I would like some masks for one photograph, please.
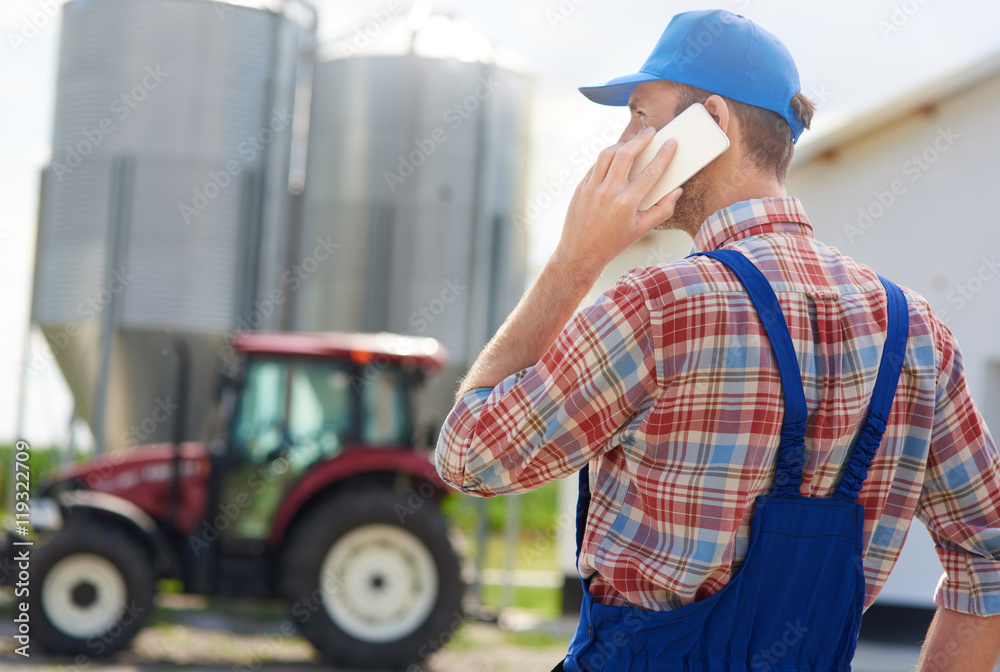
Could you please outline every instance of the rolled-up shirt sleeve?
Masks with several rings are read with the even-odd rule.
[[[466,493],[485,496],[527,491],[580,470],[591,459],[612,447],[639,407],[646,407],[657,390],[654,344],[648,307],[640,290],[628,281],[628,274],[591,305],[578,311],[537,364],[511,375],[492,388],[476,388],[463,396],[448,415],[438,440],[435,458],[437,470],[443,479]]]
[[[1000,614],[1000,456],[968,389],[960,351],[950,331],[938,322],[938,342],[944,345],[939,374],[933,436],[924,484],[916,514],[926,525],[934,541],[944,572],[935,591],[934,602],[939,606],[966,613],[983,616]]]

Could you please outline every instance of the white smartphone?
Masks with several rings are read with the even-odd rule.
[[[686,182],[699,171],[729,148],[728,138],[702,104],[696,102],[683,111],[656,133],[650,143],[634,160],[629,175],[630,182],[646,167],[666,140],[673,138],[677,141],[677,148],[673,158],[660,178],[640,203],[638,209],[644,212],[666,195]]]

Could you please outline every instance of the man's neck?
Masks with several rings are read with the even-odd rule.
[[[749,176],[740,176],[736,184],[723,184],[715,190],[714,197],[709,202],[711,208],[706,219],[717,212],[740,202],[757,199],[770,198],[786,198],[787,194],[784,185],[774,180],[755,179]],[[697,234],[697,230],[689,232],[693,236]]]
[[[714,191],[715,198],[711,201],[713,213],[739,202],[750,200],[767,198],[788,197],[784,185],[774,180],[754,180],[742,176],[740,184],[722,185]]]

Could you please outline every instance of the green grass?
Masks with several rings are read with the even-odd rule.
[[[556,539],[558,529],[557,522],[558,483],[551,483],[530,492],[516,496],[520,498],[520,533],[514,557],[514,568],[523,570],[552,571],[559,569]],[[506,562],[507,547],[503,531],[507,513],[506,496],[485,499],[488,530],[483,567],[493,569],[503,569]],[[455,495],[445,500],[441,509],[449,523],[461,533],[466,543],[466,552],[470,559],[476,557],[478,501],[471,496]],[[534,612],[544,618],[557,618],[561,613],[561,592],[559,588],[515,587],[513,594],[513,607]],[[501,606],[502,586],[484,585],[481,593],[483,606],[497,609]]]
[[[555,619],[561,615],[561,590],[557,588],[547,588],[514,586],[512,607],[532,612],[545,619]],[[494,585],[483,585],[482,590],[482,601],[484,606],[499,609],[502,605],[502,586]]]
[[[530,492],[518,495],[512,495],[520,498],[521,510],[520,520],[522,530],[546,532],[551,529],[555,522],[558,493],[558,483],[552,482]],[[474,530],[477,518],[476,506],[477,498],[465,495],[455,495],[445,500],[442,510],[451,523],[468,534]],[[486,498],[487,518],[490,530],[497,532],[502,531],[506,517],[507,507],[506,496]]]
[[[531,492],[520,495],[520,531],[515,556],[515,568],[533,570],[554,570],[558,568],[556,541],[559,531],[557,521],[557,483],[551,483]],[[486,501],[487,535],[484,566],[488,568],[504,568],[507,550],[505,542],[504,525],[507,514],[507,496],[502,496],[481,500],[471,497],[457,494],[446,498],[442,505],[442,512],[448,522],[461,533],[465,540],[469,556],[475,558],[478,533],[477,518],[478,513],[477,504]]]
[[[518,632],[512,631],[505,631],[497,629],[485,630],[481,628],[470,628],[467,622],[459,628],[448,642],[447,646],[449,650],[462,651],[479,650],[489,646],[502,646],[532,648],[541,648],[562,647],[566,646],[566,638],[539,630]]]

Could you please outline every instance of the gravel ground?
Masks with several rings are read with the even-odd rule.
[[[239,635],[219,630],[203,630],[187,626],[178,626],[145,629],[134,641],[131,650],[121,652],[109,659],[98,661],[84,660],[81,666],[71,657],[58,657],[33,654],[29,662],[14,654],[7,645],[0,657],[0,669],[40,672],[66,672],[70,670],[105,670],[109,672],[153,672],[180,670],[198,670],[220,672],[243,668],[257,672],[325,671],[334,669],[317,661],[310,645],[300,638],[289,638],[279,646],[262,636]],[[483,624],[470,624],[458,637],[459,643],[450,645],[430,658],[426,667],[429,672],[454,672],[473,670],[480,672],[527,672],[531,670],[550,670],[565,652],[565,644],[533,646],[519,645],[494,626]],[[266,651],[264,663],[258,664],[247,652]]]
[[[101,659],[66,656],[52,656],[33,651],[29,660],[15,654],[14,630],[10,611],[4,609],[0,622],[0,670],[43,672],[74,672],[88,670],[115,672],[164,672],[178,670],[224,672],[289,672],[294,670],[316,672],[335,669],[320,662],[313,647],[304,638],[283,636],[280,629],[284,621],[280,609],[274,605],[242,602],[215,602],[210,610],[204,599],[179,596],[158,596],[158,606],[149,623],[133,641],[129,649]],[[426,672],[527,672],[531,670],[550,670],[565,653],[569,635],[540,632],[508,632],[488,623],[470,622],[460,628],[447,646],[426,661]]]

